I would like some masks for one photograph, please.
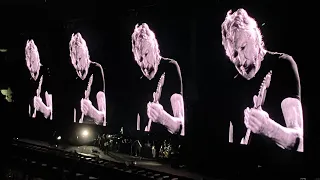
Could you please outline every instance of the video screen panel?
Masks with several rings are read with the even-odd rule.
[[[232,104],[234,115],[230,115],[229,140],[230,143],[237,143],[245,145],[251,145],[263,146],[267,144],[269,147],[273,147],[300,152],[304,151],[303,138],[304,140],[303,115],[301,97],[301,91],[300,78],[297,64],[294,58],[288,54],[268,51],[265,46],[262,32],[256,20],[244,9],[241,8],[234,11],[231,10],[227,12],[221,27],[222,43],[227,57],[236,69],[238,75],[234,77],[232,90],[236,91],[231,95],[233,99]]]
[[[89,49],[85,40],[82,36],[78,31],[77,33],[73,33],[70,37],[69,47],[70,55],[70,60],[73,67],[74,72],[77,76],[77,81],[76,79],[75,84],[78,93],[82,91],[83,96],[79,96],[75,99],[74,108],[74,122],[80,123],[101,125],[106,127],[106,99],[105,90],[104,71],[102,65],[97,62],[94,62],[90,57],[89,53]]]
[[[135,24],[135,26],[131,37],[133,58],[138,66],[133,67],[141,70],[142,77],[137,80],[137,96],[138,96],[136,104],[137,108],[137,130],[149,132],[168,132],[172,134],[178,134],[184,137],[185,133],[185,119],[183,89],[183,85],[181,71],[178,61],[170,58],[162,57],[160,48],[156,35],[152,29],[147,23]]]
[[[48,68],[41,64],[41,59],[39,51],[37,46],[33,39],[29,39],[26,43],[25,48],[25,61],[26,67],[29,71],[30,75],[30,81],[28,82],[30,86],[29,102],[28,111],[29,117],[36,118],[43,118],[51,120],[53,119],[53,106],[52,83],[52,79],[48,71]]]

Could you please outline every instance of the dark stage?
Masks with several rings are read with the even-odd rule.
[[[190,172],[186,169],[175,169],[170,166],[172,165],[162,162],[158,162],[152,159],[136,157],[120,153],[113,152],[103,153],[99,148],[92,146],[53,146],[46,142],[24,139],[17,139],[13,144],[13,146],[18,146],[22,144],[28,148],[28,149],[39,150],[43,152],[48,151],[47,147],[48,148],[56,153],[61,153],[66,152],[72,153],[76,152],[78,154],[83,157],[84,161],[88,161],[89,162],[94,160],[98,162],[102,161],[113,162],[122,166],[127,167],[126,172],[130,172],[138,174],[140,170],[141,171],[145,171],[148,177],[152,179],[159,179],[155,177],[167,177],[162,179],[193,179],[197,180],[206,179],[214,179],[212,178],[206,177],[196,173]],[[51,169],[55,170],[61,167],[57,165],[53,165],[53,162],[46,162],[45,158],[39,158],[42,160],[29,160],[31,164],[35,165],[37,164],[43,168],[48,166],[52,166]],[[82,172],[80,167],[75,174],[75,176],[83,176],[87,175],[86,178],[97,178],[101,176],[101,174],[96,174],[96,177],[92,174],[88,175]],[[139,167],[139,171],[135,172],[128,169],[135,169],[135,167]],[[16,158],[21,155],[17,154],[12,155]],[[23,173],[30,173],[25,168]],[[115,166],[112,168],[121,170],[122,169]],[[61,171],[73,171],[71,170],[66,170],[69,168],[66,168]],[[9,171],[13,173],[14,167]],[[65,155],[65,158],[68,158],[68,155]],[[153,175],[152,177],[151,172]],[[105,167],[108,168],[108,166]]]

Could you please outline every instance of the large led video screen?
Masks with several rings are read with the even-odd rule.
[[[98,63],[93,61],[90,57],[89,53],[89,49],[87,45],[85,40],[79,32],[73,33],[70,37],[69,47],[70,55],[70,60],[72,65],[74,69],[74,73],[77,74],[78,80],[76,82],[77,90],[83,91],[83,95],[79,96],[75,99],[74,108],[74,122],[81,123],[86,123],[106,126],[106,99],[105,90],[104,71],[102,66]]]
[[[41,64],[41,58],[40,53],[36,44],[33,39],[28,39],[25,44],[25,66],[29,71],[30,79],[28,83],[29,87],[27,91],[29,92],[27,97],[29,101],[28,107],[25,107],[26,110],[28,110],[29,117],[36,119],[40,119],[43,118],[53,120],[53,104],[52,83],[52,79],[48,72],[48,68]]]
[[[140,68],[142,76],[137,82],[138,91],[138,96],[136,104],[137,108],[137,130],[149,132],[155,132],[164,131],[173,134],[185,135],[185,119],[182,77],[180,67],[177,61],[173,59],[164,57],[160,54],[161,50],[156,35],[152,29],[146,22],[141,24],[136,24],[131,37],[133,58],[138,66],[132,68]]]
[[[229,142],[247,145],[251,145],[275,147],[287,150],[292,150],[300,152],[304,151],[303,113],[301,99],[301,91],[300,78],[297,64],[294,58],[286,53],[270,51],[268,51],[264,42],[263,33],[260,29],[259,24],[251,14],[244,9],[241,8],[234,11],[231,10],[227,12],[224,20],[221,25],[222,45],[225,51],[225,54],[237,71],[237,74],[233,81],[234,85],[234,99],[232,107],[234,107],[234,119],[230,120],[229,137]]]

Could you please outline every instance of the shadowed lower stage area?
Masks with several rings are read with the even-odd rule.
[[[106,179],[104,178],[113,179],[125,178],[136,179],[214,179],[190,172],[186,169],[179,168],[179,169],[172,168],[170,164],[165,163],[146,158],[142,158],[114,152],[109,152],[105,153],[98,148],[93,146],[53,146],[46,142],[23,139],[15,140],[12,145],[12,153],[13,155],[6,169],[5,168],[6,179],[45,179],[43,180],[52,179]]]

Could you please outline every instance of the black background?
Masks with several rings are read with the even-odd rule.
[[[241,7],[247,10],[249,14],[256,19],[264,37],[266,48],[271,51],[283,52],[293,56],[299,68],[302,90],[302,99],[305,121],[305,150],[309,160],[316,161],[317,142],[320,136],[316,131],[317,123],[315,116],[311,116],[311,99],[317,98],[316,94],[312,94],[314,74],[314,66],[310,65],[310,60],[307,56],[310,37],[306,33],[306,25],[310,20],[309,16],[303,12],[308,12],[307,5],[298,2],[294,4],[290,1],[261,1],[257,2],[241,1],[214,1],[180,2],[150,1],[152,0],[127,3],[117,1],[110,3],[91,1],[86,2],[80,1],[35,1],[26,3],[10,1],[10,5],[1,6],[2,25],[0,46],[9,49],[7,58],[2,69],[1,81],[3,86],[11,84],[17,105],[23,94],[24,82],[19,81],[19,76],[29,76],[25,66],[24,53],[24,46],[27,39],[32,37],[39,48],[42,63],[50,68],[57,83],[66,83],[69,73],[74,73],[69,59],[68,42],[73,31],[80,31],[87,42],[92,60],[101,63],[105,70],[107,105],[107,120],[110,124],[107,129],[100,128],[101,131],[118,132],[121,126],[132,119],[133,114],[130,110],[129,98],[135,94],[130,90],[133,85],[130,74],[135,73],[138,67],[134,62],[131,50],[131,34],[136,23],[147,22],[158,38],[162,56],[176,59],[181,67],[184,86],[187,122],[187,132],[186,137],[188,144],[190,162],[195,166],[209,160],[217,165],[226,164],[226,158],[235,151],[224,151],[230,147],[228,143],[228,133],[229,121],[224,120],[233,109],[228,109],[228,95],[237,91],[228,87],[228,83],[237,72],[232,64],[228,61],[221,43],[221,25],[229,8],[235,10]],[[55,117],[55,125],[42,122],[41,126],[27,121],[17,113],[16,121],[20,122],[20,131],[31,127],[30,123],[35,128],[55,128],[61,131],[72,128],[68,120],[64,119],[63,104],[67,94],[60,86],[54,89],[58,94],[53,97],[59,97],[56,102],[61,109]]]

